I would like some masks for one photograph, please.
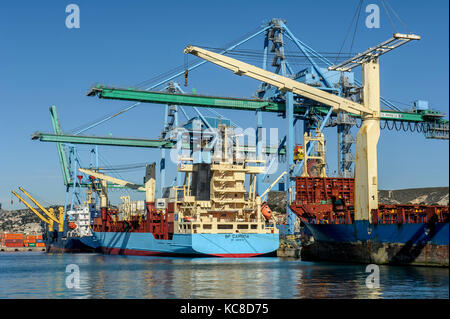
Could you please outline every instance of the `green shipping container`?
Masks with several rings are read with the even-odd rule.
[[[29,242],[28,247],[36,247],[36,243],[30,243]]]

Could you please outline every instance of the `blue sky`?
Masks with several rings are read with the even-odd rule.
[[[85,1],[19,1],[0,2],[0,99],[1,103],[0,130],[0,201],[6,209],[10,209],[10,190],[22,186],[49,203],[63,203],[64,190],[55,144],[31,141],[30,135],[35,131],[51,132],[51,124],[48,109],[52,104],[57,106],[63,130],[67,131],[124,108],[131,103],[86,97],[87,89],[94,83],[128,87],[185,63],[183,49],[188,43],[212,47],[222,47],[252,30],[274,17],[286,18],[288,27],[298,38],[320,52],[338,52],[359,1],[269,1]],[[404,46],[381,57],[381,93],[384,97],[405,103],[418,99],[428,100],[433,109],[448,113],[448,1],[406,1],[392,0],[388,1],[411,31],[422,36],[422,40]],[[418,187],[448,186],[448,141],[426,140],[421,133],[382,131],[379,146],[379,184],[381,189],[394,189]],[[164,113],[164,105],[142,105],[86,133],[100,136],[110,134],[114,136],[156,138],[161,130]],[[234,75],[214,65],[207,65],[190,74],[188,91],[194,88],[201,94],[243,97],[251,97],[258,86],[258,81]],[[352,52],[360,52],[389,38],[394,31],[378,0],[365,0],[362,8],[371,3],[379,4],[381,11],[381,28],[368,30],[363,24],[367,14],[362,11]],[[100,147],[101,155],[114,165],[158,161],[159,151],[127,148]],[[80,5],[81,29],[66,29],[66,6],[71,3]],[[328,163],[330,170],[336,170],[336,129],[330,128],[326,130]],[[255,115],[247,112],[219,111],[243,127],[255,125]],[[284,120],[270,114],[263,114],[264,124],[284,130]],[[259,49],[264,44],[261,36],[242,48]],[[122,176],[136,182],[141,182],[143,171]],[[80,147],[80,155],[88,162],[88,147]],[[405,28],[395,20],[399,32],[406,32]],[[169,169],[168,181],[173,174],[173,164]],[[355,69],[356,76],[360,79],[360,69]],[[14,200],[14,208],[23,207]],[[344,52],[349,51],[348,41]],[[143,194],[134,194],[137,199]]]

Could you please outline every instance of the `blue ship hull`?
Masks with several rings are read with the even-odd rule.
[[[314,238],[313,244],[305,246],[302,250],[302,258],[312,260],[325,260],[351,262],[424,265],[435,266],[449,266],[448,260],[449,224],[445,223],[427,224],[423,223],[407,224],[371,224],[367,221],[357,221],[352,224],[313,224],[307,223],[306,226]]]
[[[111,254],[132,255],[142,255],[146,256],[157,255],[170,256],[179,255],[198,255],[228,257],[250,257],[268,254],[275,252],[279,246],[279,234],[273,234],[174,234],[172,239],[168,240],[155,239],[152,233],[126,232],[95,232],[94,235],[100,243],[103,252]]]
[[[424,223],[404,224],[371,224],[367,221],[356,221],[352,224],[306,224],[307,228],[312,232],[315,239],[320,241],[335,242],[349,242],[368,241],[384,243],[410,243],[414,244],[429,243],[440,245],[449,245],[449,223],[437,223],[432,227],[428,226]]]
[[[87,236],[83,237],[76,237],[60,238],[56,238],[50,239],[46,241],[46,248],[47,252],[52,253],[77,253],[96,252],[100,252],[100,244],[94,236]]]

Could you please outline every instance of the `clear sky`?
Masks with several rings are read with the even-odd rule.
[[[57,105],[63,131],[69,131],[127,106],[132,103],[99,99],[85,96],[88,89],[94,83],[128,87],[184,64],[183,48],[189,44],[213,47],[221,47],[257,28],[265,21],[278,17],[286,19],[287,25],[296,36],[319,52],[339,52],[359,0],[339,1],[326,0],[308,1],[108,1],[104,0],[36,1],[17,0],[0,3],[0,153],[0,201],[5,209],[24,207],[14,199],[14,206],[10,205],[10,190],[22,186],[49,203],[63,203],[65,192],[55,144],[31,141],[30,136],[35,131],[52,132],[48,108]],[[432,108],[448,114],[449,26],[447,1],[411,1],[389,0],[390,4],[411,31],[422,36],[422,40],[409,44],[381,57],[381,93],[384,97],[405,103],[420,99],[428,100]],[[395,189],[419,187],[448,186],[448,141],[428,140],[420,133],[402,132],[382,130],[379,145],[379,185],[381,189]],[[157,138],[163,126],[164,105],[142,105],[85,133],[102,136]],[[241,97],[251,97],[258,86],[258,81],[234,75],[214,65],[207,65],[190,74],[188,91],[194,88],[201,94]],[[379,0],[364,0],[352,52],[360,52],[391,37],[394,30]],[[101,156],[113,165],[158,161],[159,151],[128,148],[100,147]],[[336,170],[336,128],[325,129],[329,170]],[[370,3],[378,4],[381,10],[380,29],[367,29],[364,24],[367,14],[364,9]],[[65,25],[66,15],[65,8],[71,2],[80,6],[80,29],[68,29]],[[251,112],[219,111],[243,127],[255,126],[255,116]],[[284,133],[284,120],[271,114],[263,114],[264,126],[277,127]],[[243,48],[258,49],[264,45],[261,35]],[[122,176],[136,182],[142,182],[142,171]],[[80,153],[85,163],[89,163],[89,148],[80,146]],[[405,27],[392,17],[399,31],[406,33]],[[173,174],[173,165],[169,165],[168,182]],[[361,79],[359,67],[354,73]],[[347,41],[345,53],[350,49]],[[135,194],[138,200],[143,194]]]

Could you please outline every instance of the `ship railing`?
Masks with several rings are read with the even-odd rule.
[[[410,224],[434,222],[439,223],[448,223],[449,211],[448,206],[441,206],[433,205],[435,206],[415,205],[379,205],[381,206],[377,209],[372,210],[372,223],[377,224]]]

